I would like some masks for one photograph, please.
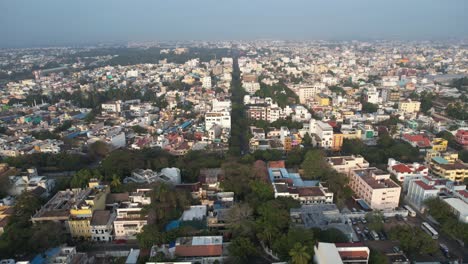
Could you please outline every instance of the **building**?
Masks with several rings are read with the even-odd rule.
[[[33,223],[37,223],[49,221],[58,222],[62,224],[64,229],[68,230],[68,226],[67,222],[70,216],[70,211],[74,205],[82,203],[88,195],[88,190],[76,189],[72,189],[70,190],[60,191],[56,194],[44,205],[41,208],[38,212],[32,216],[31,220]]]
[[[310,120],[309,129],[309,133],[311,136],[313,145],[327,149],[332,147],[333,143],[333,128],[327,123],[313,119]]]
[[[37,255],[32,259],[30,263],[35,264],[47,264],[51,263],[72,264],[88,264],[88,257],[86,253],[81,253],[77,252],[75,247],[68,247],[64,246],[62,247],[58,247],[49,249],[43,253]]]
[[[268,170],[269,178],[274,190],[274,194],[275,198],[280,197],[290,197],[297,200],[302,204],[333,203],[333,193],[328,191],[328,189],[322,186],[320,182],[316,181],[307,181],[303,180],[298,173],[289,172],[284,166],[284,161],[282,162],[270,162]]]
[[[201,77],[202,87],[206,89],[211,89],[212,87],[212,83],[211,76],[206,76],[202,78]]]
[[[445,152],[447,150],[448,144],[448,140],[441,138],[434,138],[432,141],[432,150],[440,152]]]
[[[340,230],[344,234],[345,234],[349,241],[360,241],[353,229],[352,225],[349,224],[349,217],[339,211],[338,207],[332,203],[327,204],[311,204],[303,205],[299,208],[294,208],[290,209],[290,218],[292,225],[308,229],[313,228],[318,228],[324,230],[328,229],[333,228]]]
[[[108,242],[112,241],[113,235],[113,222],[116,216],[108,210],[94,210],[92,218],[90,223],[91,237],[91,241],[102,242]]]
[[[220,111],[222,112],[207,112],[205,115],[205,129],[209,129],[210,128],[214,125],[216,124],[221,126],[222,128],[226,128],[231,129],[231,117],[230,112],[224,111]]]
[[[21,173],[15,176],[10,176],[11,189],[9,191],[11,195],[18,195],[25,191],[33,191],[40,188],[41,197],[42,196],[46,198],[53,189],[55,185],[55,180],[42,176],[38,175],[36,168],[31,168],[26,171],[28,172]]]
[[[429,171],[428,167],[418,163],[406,164],[401,163],[395,160],[390,158],[388,161],[388,165],[387,170],[398,179],[399,182],[405,182],[406,177],[424,176],[428,176]]]
[[[370,253],[370,249],[362,243],[330,243],[318,242],[314,248],[314,263],[319,264],[359,264],[367,264],[369,260]]]
[[[376,168],[367,168],[365,169],[360,169],[352,171],[350,175],[350,187],[355,193],[357,197],[362,198],[373,210],[393,210],[398,207],[401,189],[401,187],[392,180],[390,178],[390,174]]]
[[[132,172],[132,174],[130,177],[126,177],[123,181],[125,183],[149,183],[160,182],[172,185],[176,185],[181,183],[181,176],[179,168],[163,168],[160,172],[156,172],[152,170],[148,169],[144,170],[145,169],[138,169]]]
[[[10,217],[13,215],[14,211],[13,207],[12,206],[4,205],[0,205],[0,236],[4,233],[4,229],[7,225]]]
[[[420,152],[425,152],[432,149],[432,145],[431,141],[426,135],[422,134],[403,134],[401,138],[402,140],[407,142],[413,146],[413,147],[418,148]]]
[[[341,149],[343,144],[343,140],[346,139],[359,139],[362,137],[361,132],[361,130],[357,129],[352,129],[348,130],[340,129],[342,130],[337,130],[333,132],[333,139],[332,146],[331,148],[336,151],[342,150]]]
[[[193,237],[181,237],[176,239],[175,246],[175,251],[174,253],[177,258],[181,260],[190,261],[204,263],[212,263],[217,260],[222,263],[223,257],[223,236],[195,236]]]
[[[306,104],[309,99],[314,98],[316,94],[321,88],[319,85],[315,85],[313,86],[304,86],[297,88],[297,92],[301,104]]]
[[[101,104],[102,112],[105,113],[120,113],[121,111],[122,106],[122,102],[119,100],[117,100],[117,101],[105,103]]]
[[[330,104],[330,98],[326,95],[322,93],[317,93],[314,98],[319,107],[320,106],[329,106]]]
[[[449,205],[452,211],[458,219],[460,221],[463,223],[468,223],[468,203],[460,199],[456,198],[447,198],[442,200]]]
[[[427,199],[434,198],[455,198],[460,200],[464,202],[465,204],[468,203],[468,193],[466,190],[466,186],[446,179],[442,179],[428,176],[424,176],[417,179],[413,179],[409,181],[408,186],[407,193],[405,198],[407,202],[411,204],[415,208],[423,213],[426,207],[424,203]],[[452,203],[458,207],[457,202]]]
[[[433,175],[453,181],[462,182],[466,178],[468,178],[468,166],[459,161],[458,160],[452,163],[445,159],[441,157],[433,157],[429,164],[429,172]]]
[[[329,157],[328,156],[327,161],[332,168],[340,173],[342,173],[348,176],[350,175],[353,170],[369,168],[369,164],[362,156],[358,155],[357,156],[351,155],[353,156],[345,156]]]
[[[468,130],[464,129],[460,129],[456,132],[455,136],[457,143],[458,143],[463,146],[466,147],[468,146]]]
[[[77,238],[89,240],[92,239],[92,234],[91,221],[95,210],[105,210],[106,200],[107,194],[109,194],[110,190],[109,186],[93,185],[96,183],[91,180],[89,187],[86,191],[85,197],[78,203],[74,204],[70,210],[70,216],[68,221],[68,225],[70,233],[73,238]]]
[[[115,239],[120,240],[136,239],[136,235],[141,232],[143,227],[148,223],[147,216],[142,212],[143,206],[150,203],[150,199],[145,194],[150,190],[144,190],[139,192],[137,189],[137,192],[129,196],[129,200],[121,202],[116,209],[116,217],[113,223],[114,227]]]
[[[398,110],[404,113],[416,113],[420,111],[420,105],[421,103],[417,101],[407,100],[403,100],[405,101],[400,101],[398,105]]]
[[[246,112],[247,116],[249,119],[258,120],[267,120],[267,110],[268,106],[265,104],[250,104],[245,107],[247,107]]]

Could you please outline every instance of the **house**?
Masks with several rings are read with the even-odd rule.
[[[274,197],[291,197],[297,200],[302,204],[327,203],[333,203],[333,193],[328,191],[326,187],[322,186],[320,182],[316,181],[307,181],[303,180],[298,173],[289,172],[284,166],[284,160],[279,162],[270,162],[268,170],[270,182],[271,182],[274,192]]]
[[[369,167],[369,163],[360,155],[352,155],[350,156],[343,156],[329,157],[326,159],[329,165],[335,170],[340,173],[342,173],[348,176],[349,176],[352,171],[358,169],[362,169],[367,168]]]
[[[387,170],[398,179],[399,182],[405,182],[407,177],[420,176],[427,176],[429,172],[429,168],[419,163],[405,164],[399,162],[394,159],[390,158],[388,161],[388,165]]]
[[[330,243],[318,242],[314,248],[314,263],[319,264],[345,264],[349,263],[362,264],[367,264],[369,260],[370,254],[370,249],[362,243]]]
[[[414,147],[419,149],[420,152],[425,152],[433,147],[430,139],[425,135],[421,134],[403,134],[401,139],[407,142]]]
[[[207,263],[212,263],[218,259],[218,262],[222,262],[224,258],[223,251],[223,240],[222,236],[196,236],[192,237],[181,237],[176,239],[175,245],[175,249],[174,253],[177,258],[185,261],[189,261]]]

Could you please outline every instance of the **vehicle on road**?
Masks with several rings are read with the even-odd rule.
[[[431,239],[438,239],[439,235],[437,231],[428,223],[427,222],[423,222],[421,226],[422,229],[428,234],[433,238]]]
[[[449,248],[444,244],[440,243],[439,244],[440,249],[446,258],[450,258]]]
[[[408,211],[408,215],[411,217],[416,217],[416,211],[412,209],[409,205],[405,205],[404,208],[405,209]]]

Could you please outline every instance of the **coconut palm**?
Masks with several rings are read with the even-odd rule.
[[[304,246],[300,243],[295,243],[294,247],[289,251],[289,255],[291,256],[291,260],[292,264],[307,264],[311,258],[308,247],[306,246]]]

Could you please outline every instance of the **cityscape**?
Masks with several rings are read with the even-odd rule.
[[[90,37],[79,42],[60,31],[31,40],[21,34],[29,30],[13,24],[0,25],[0,33],[18,29],[18,35],[9,35],[0,45],[0,264],[91,264],[95,263],[150,264],[280,263],[301,264],[355,264],[468,263],[468,41],[466,34],[456,37],[439,37],[441,27],[434,27],[433,38],[348,38],[335,31],[336,38],[265,38],[254,30],[248,32],[256,36],[227,40],[194,40],[176,37],[172,41],[148,33],[146,38],[135,37],[122,28],[119,34],[130,36],[128,40],[118,41],[103,33],[101,42]],[[273,14],[270,18],[253,5],[259,16],[271,20],[279,11],[265,6]],[[182,25],[175,23],[164,29],[179,35]],[[455,17],[465,31],[468,17]],[[4,3],[8,10],[23,16],[13,5]],[[226,26],[231,22],[231,13],[226,11]],[[206,31],[213,32],[219,25],[213,24]],[[176,16],[172,9],[168,16]]]

